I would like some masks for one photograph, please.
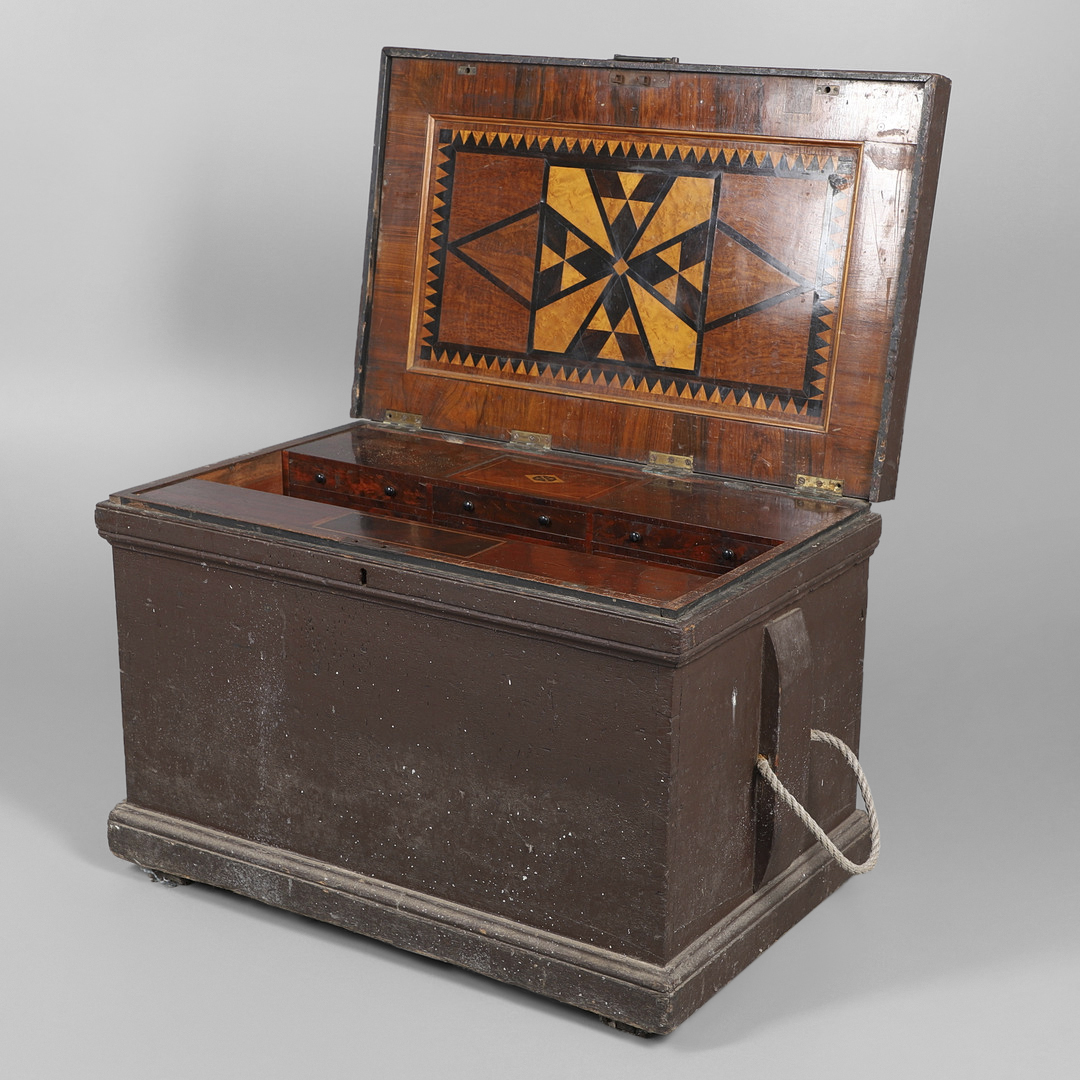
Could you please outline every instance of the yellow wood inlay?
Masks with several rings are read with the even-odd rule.
[[[563,353],[567,350],[589,312],[608,282],[609,278],[602,278],[597,281],[585,286],[536,311],[534,330],[534,348],[543,351]]]
[[[614,223],[617,218],[622,211],[628,204],[626,198],[610,198],[606,197],[601,199],[609,223]]]
[[[612,334],[601,350],[597,354],[599,358],[620,361],[624,361],[624,356],[616,338],[614,334]]]
[[[697,333],[693,327],[689,326],[653,297],[631,277],[627,277],[631,289],[655,362],[663,367],[694,370]]]
[[[611,253],[611,246],[585,171],[578,168],[553,167],[549,169],[547,199],[548,205],[574,224],[605,251]]]
[[[662,250],[657,253],[664,262],[678,272],[680,267],[682,243],[681,242]]]
[[[645,252],[682,233],[708,220],[711,212],[713,180],[703,177],[678,176],[653,217],[636,247],[636,253]]]
[[[564,263],[562,269],[561,290],[565,291],[581,281],[585,280],[584,276],[576,270],[568,263]]]
[[[604,307],[601,305],[598,309],[588,328],[605,331],[611,333],[613,329]]]
[[[679,280],[679,276],[676,275],[658,283],[653,287],[673,304],[676,300]]]
[[[639,173],[625,172],[619,172],[618,175],[621,185],[627,199],[630,199],[642,178],[643,174]]]
[[[583,251],[587,250],[588,244],[573,233],[568,232],[566,239],[566,248],[565,257],[569,259]]]
[[[688,268],[682,272],[682,277],[700,291],[703,290],[705,264],[703,260],[702,262]]]

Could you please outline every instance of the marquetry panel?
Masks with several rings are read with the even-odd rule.
[[[826,422],[859,157],[858,145],[752,139],[736,136],[486,123],[478,119],[431,118],[427,197],[408,368],[459,379],[520,385],[535,390],[715,414],[822,429]]]

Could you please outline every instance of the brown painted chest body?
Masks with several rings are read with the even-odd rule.
[[[842,849],[858,859],[869,843],[848,766],[809,735],[818,728],[858,749],[867,568],[881,525],[869,502],[892,496],[948,89],[940,76],[757,71],[638,61],[587,62],[388,51],[385,55],[352,425],[116,495],[98,508],[99,528],[114,546],[128,790],[109,823],[115,853],[169,875],[215,884],[539,991],[646,1031],[669,1031],[847,876],[762,784],[755,766],[760,753]]]

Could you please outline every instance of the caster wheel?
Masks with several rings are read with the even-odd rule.
[[[606,1025],[619,1031],[626,1032],[642,1038],[651,1038],[656,1037],[657,1033],[648,1031],[629,1024],[606,1017],[600,1015],[599,1019]]]
[[[163,885],[170,888],[174,887],[190,885],[191,880],[144,866],[138,868],[143,871],[150,879],[154,883]]]

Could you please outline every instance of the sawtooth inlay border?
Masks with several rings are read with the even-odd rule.
[[[461,119],[432,118],[429,183],[410,370],[484,381],[524,383],[537,390],[679,408],[813,428],[824,428],[843,302],[843,282],[859,163],[857,145],[650,132],[614,133],[510,124],[471,126]]]

